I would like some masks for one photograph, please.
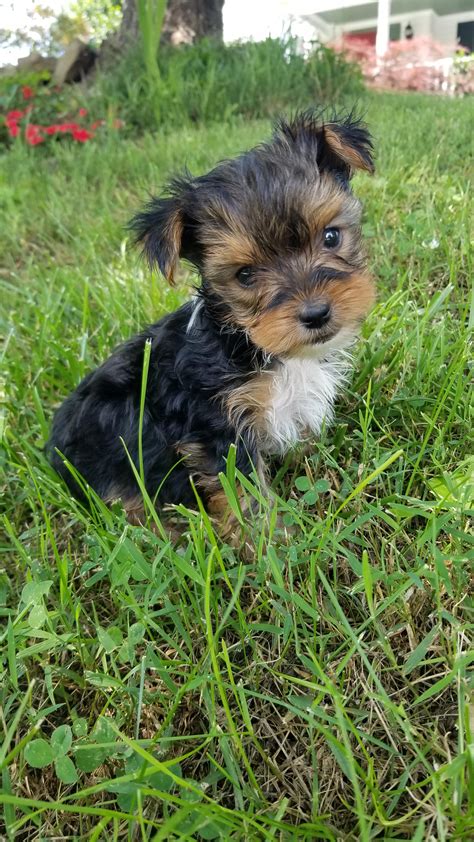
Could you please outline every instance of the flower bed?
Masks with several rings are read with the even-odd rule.
[[[69,96],[65,89],[57,88],[50,89],[43,87],[36,91],[30,85],[23,85],[13,92],[12,99],[15,104],[20,103],[21,107],[8,108],[4,116],[4,126],[6,130],[0,137],[0,142],[9,143],[20,137],[30,146],[35,146],[63,138],[68,138],[75,142],[83,144],[93,139],[98,131],[108,128],[118,129],[123,126],[122,120],[114,119],[108,122],[103,119],[91,120],[88,110],[83,106],[78,106],[77,98]]]

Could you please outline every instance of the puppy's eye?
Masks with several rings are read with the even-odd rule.
[[[341,237],[340,232],[338,228],[325,228],[323,238],[324,246],[331,249],[335,248],[339,245]]]
[[[244,286],[250,286],[253,282],[255,278],[255,272],[254,267],[250,266],[244,266],[236,272],[236,277],[240,284]]]

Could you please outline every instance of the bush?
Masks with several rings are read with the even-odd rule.
[[[226,45],[206,40],[192,46],[164,47],[160,49],[158,61],[161,78],[157,113],[156,98],[150,91],[142,57],[138,49],[128,53],[112,72],[102,72],[97,78],[92,95],[114,105],[129,128],[155,128],[157,124],[174,126],[189,122],[199,123],[225,120],[234,115],[257,118],[273,116],[281,110],[341,101],[348,97],[357,97],[363,90],[362,74],[359,67],[331,49],[316,44],[308,58],[301,55],[294,40],[267,39],[263,42]]]
[[[10,146],[18,137],[31,146],[72,141],[83,143],[93,139],[98,132],[102,137],[105,131],[121,127],[123,122],[116,118],[110,110],[105,115],[100,113],[93,114],[85,107],[86,101],[80,86],[54,86],[43,84],[44,80],[36,74],[37,79],[30,73],[31,84],[18,84],[20,76],[12,78],[0,86],[0,111],[4,118],[0,122],[0,145]]]
[[[348,41],[344,37],[333,45],[334,49],[350,61],[358,62],[367,85],[387,90],[407,90],[457,94],[474,93],[474,63],[471,57],[463,54],[463,49],[456,53],[456,44],[447,52],[446,46],[430,38],[422,37],[391,42],[387,52],[381,61],[377,59],[375,48],[362,39],[352,39]]]
[[[158,75],[155,87],[151,87],[142,52],[137,48],[126,54],[113,69],[99,71],[88,90],[81,85],[56,88],[44,83],[47,79],[25,79],[18,76],[5,80],[0,90],[0,108],[5,117],[0,129],[0,144],[10,144],[15,137],[22,137],[31,145],[71,138],[82,142],[93,138],[97,127],[121,125],[129,134],[166,126],[174,127],[189,123],[207,123],[227,120],[235,115],[250,118],[269,118],[284,110],[342,102],[347,98],[357,97],[364,89],[360,67],[332,49],[317,44],[306,58],[298,50],[295,40],[268,39],[258,43],[239,43],[228,46],[205,39],[194,46],[161,47],[158,57]],[[25,89],[34,91],[34,103],[23,103]]]

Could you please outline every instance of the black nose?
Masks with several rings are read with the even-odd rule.
[[[331,310],[330,304],[326,303],[320,303],[318,304],[308,304],[303,307],[299,315],[299,319],[304,326],[309,329],[317,329],[322,327],[330,320]]]

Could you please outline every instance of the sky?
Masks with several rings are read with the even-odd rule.
[[[223,12],[224,26],[224,37],[226,41],[245,39],[261,40],[269,36],[278,37],[288,29],[291,13],[308,6],[307,0],[225,0]],[[38,0],[15,0],[0,0],[0,24],[3,29],[28,28],[34,19],[33,9]],[[28,53],[28,49],[13,49],[7,50],[0,48],[0,64],[15,63],[18,58]],[[51,8],[55,14],[62,10],[67,10],[71,0],[39,0],[42,5]],[[314,0],[310,5],[314,8],[315,4]]]
[[[304,10],[305,6],[313,11],[317,4],[317,0],[313,0],[309,3],[296,0],[226,0],[223,11],[224,27],[224,39],[230,41],[240,39],[262,40],[269,36],[278,37],[286,32],[292,15]]]
[[[28,31],[31,25],[35,20],[34,9],[35,5],[41,5],[52,10],[55,16],[64,8],[71,4],[66,0],[32,0],[0,0],[0,27],[5,30],[18,30]],[[28,54],[28,48],[12,48],[8,49],[0,47],[0,65],[11,63],[15,64],[18,58]]]

